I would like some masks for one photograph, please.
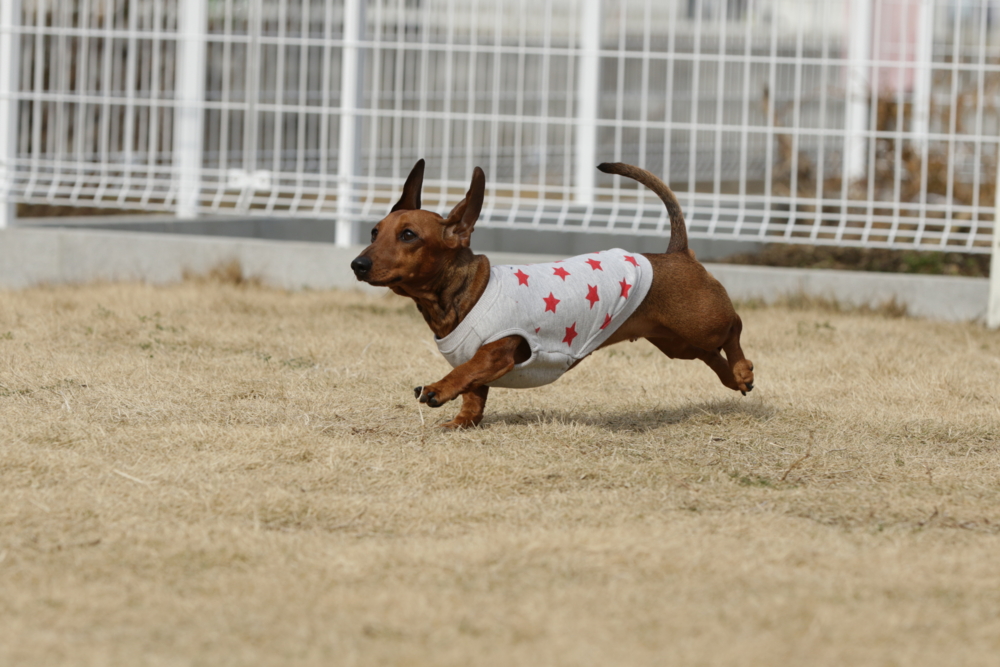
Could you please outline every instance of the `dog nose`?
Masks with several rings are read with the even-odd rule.
[[[364,256],[360,256],[351,261],[351,267],[358,278],[364,277],[370,270],[372,266],[372,262],[370,258]]]

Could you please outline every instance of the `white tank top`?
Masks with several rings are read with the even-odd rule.
[[[492,266],[488,285],[476,305],[450,334],[436,341],[440,352],[454,368],[468,361],[481,346],[511,335],[522,336],[530,345],[531,357],[497,380],[487,384],[492,387],[525,388],[540,386],[555,381],[572,365],[599,347],[636,309],[647,293],[652,281],[652,266],[641,254],[614,249],[579,256],[551,263],[515,266]]]

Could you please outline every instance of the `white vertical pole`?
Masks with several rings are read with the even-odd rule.
[[[202,163],[204,85],[206,70],[206,54],[207,0],[180,0],[178,11],[178,33],[176,81],[177,105],[175,109],[174,152],[174,167],[178,185],[177,216],[181,218],[195,218],[198,210]]]
[[[20,0],[1,0],[0,5],[0,229],[9,226],[16,218],[16,206],[10,196],[15,168],[14,164],[17,154],[18,93],[19,83],[19,35],[14,32],[20,20]]]
[[[997,168],[995,193],[990,278],[987,309],[987,327],[991,329],[1000,328],[1000,190],[996,190],[1000,185],[1000,169]],[[1000,146],[998,144],[995,164],[1000,164]],[[985,49],[985,40],[980,47]],[[984,104],[981,100],[978,104]]]
[[[601,0],[581,0],[580,55],[577,89],[577,118],[576,141],[575,182],[575,200],[579,203],[588,204],[593,203],[597,160],[596,154],[598,103],[600,86],[599,52],[601,44]]]
[[[359,106],[361,78],[359,68],[361,63],[359,44],[364,34],[364,0],[343,0],[343,41],[341,78],[340,125],[338,152],[338,179],[336,245],[340,247],[348,247],[356,242],[356,224],[353,219],[354,179],[358,172],[360,138],[358,129],[357,112]]]
[[[865,175],[867,157],[865,132],[869,129],[870,64],[872,47],[872,32],[873,0],[850,0],[847,26],[848,38],[848,64],[845,85],[847,102],[846,113],[846,133],[844,147],[844,177],[848,180],[853,180]]]
[[[996,190],[997,196],[994,205],[994,214],[990,276],[987,312],[987,327],[991,329],[1000,328],[1000,190]],[[997,187],[1000,188],[1000,170],[998,170],[997,179]],[[997,147],[998,153],[1000,153],[1000,146]]]
[[[929,130],[931,87],[931,72],[933,41],[934,0],[916,0],[919,1],[914,86],[913,109],[912,142],[918,147],[922,147],[926,144]]]

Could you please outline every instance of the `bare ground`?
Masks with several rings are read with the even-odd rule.
[[[796,244],[770,243],[757,252],[736,254],[710,261],[721,263],[800,268],[833,269],[862,271],[979,277],[985,278],[989,277],[991,257],[989,253],[972,253],[866,248],[843,246],[820,246]]]
[[[404,300],[331,292],[287,292],[193,280],[171,288],[107,285],[0,293],[0,664],[7,665],[512,665],[890,665],[995,664],[1000,651],[1000,420],[1000,335],[976,326],[787,307],[744,309],[744,347],[756,364],[757,388],[747,399],[731,393],[700,363],[668,360],[644,342],[602,350],[553,386],[527,391],[494,390],[483,429],[445,434],[431,428],[458,408],[418,409],[410,388],[439,378],[447,369],[419,315]]]

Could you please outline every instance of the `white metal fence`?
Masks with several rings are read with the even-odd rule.
[[[382,217],[416,158],[428,159],[425,206],[445,209],[463,195],[474,165],[487,170],[489,194],[481,225],[666,235],[670,226],[656,197],[593,169],[602,160],[638,163],[663,176],[681,198],[692,236],[989,252],[996,209],[1000,84],[1000,4],[990,0],[142,0],[0,0],[0,200],[177,212],[181,216],[226,213],[304,216],[337,220],[339,243],[354,241],[352,224]]]

